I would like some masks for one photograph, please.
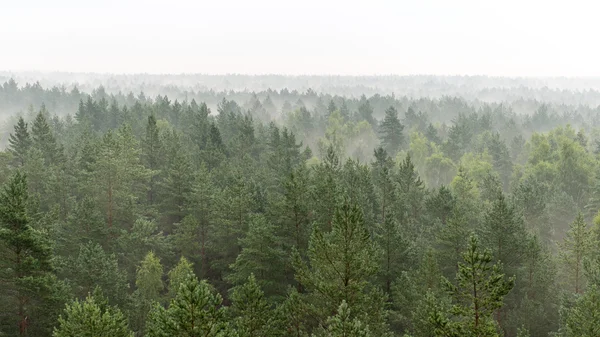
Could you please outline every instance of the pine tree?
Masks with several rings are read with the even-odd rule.
[[[368,326],[362,322],[356,317],[352,318],[350,309],[348,305],[345,301],[342,301],[335,316],[328,318],[327,322],[328,326],[327,331],[323,336],[332,337],[369,337],[374,336],[370,331]]]
[[[490,248],[493,256],[493,261],[501,263],[505,272],[515,275],[521,271],[528,237],[523,221],[518,217],[513,208],[507,202],[501,192],[493,203],[490,210],[487,212],[480,235],[485,246]],[[496,312],[496,318],[505,335],[507,333],[508,325],[507,321],[508,311],[516,308],[523,299],[516,291],[509,294],[505,300],[505,306]]]
[[[149,252],[141,263],[137,270],[135,283],[137,288],[130,298],[130,305],[131,309],[129,315],[130,320],[133,330],[139,334],[143,333],[145,329],[145,323],[148,313],[152,308],[154,303],[161,301],[161,293],[164,287],[162,280],[163,272],[163,268],[159,259],[155,256],[153,252]]]
[[[181,284],[185,283],[187,279],[188,275],[194,275],[193,264],[189,262],[186,258],[182,256],[179,261],[178,264],[169,271],[168,276],[169,283],[168,288],[169,294],[169,298],[174,298],[179,290]]]
[[[568,231],[563,241],[560,245],[560,254],[563,270],[569,282],[569,287],[577,294],[582,293],[584,288],[583,265],[584,258],[588,255],[590,251],[591,237],[590,232],[582,214],[579,213],[573,223],[571,223]]]
[[[393,158],[400,149],[404,142],[403,133],[404,126],[400,122],[396,108],[391,105],[385,112],[385,117],[380,126],[380,137],[382,146]]]
[[[47,121],[46,116],[47,112],[43,105],[42,108],[37,115],[33,123],[31,137],[32,135],[32,146],[40,150],[47,165],[57,164],[59,159],[59,150],[56,139]]]
[[[376,217],[380,224],[385,224],[388,216],[396,201],[395,187],[393,183],[393,171],[392,173],[393,161],[382,147],[378,147],[374,152],[375,160],[372,164],[372,172],[375,189],[378,197],[379,209],[379,213]]]
[[[282,297],[285,293],[285,264],[287,261],[285,254],[281,246],[281,240],[275,234],[275,227],[262,216],[255,216],[251,221],[249,225],[249,229],[245,237],[239,240],[242,249],[235,261],[230,267],[232,272],[225,278],[234,285],[238,286],[246,282],[251,275],[254,282],[258,282],[261,288],[265,290],[269,298],[274,297]]]
[[[253,274],[250,274],[246,282],[242,285],[233,288],[231,299],[232,300],[231,311],[234,326],[237,332],[240,337],[251,337],[274,336],[276,332],[276,322],[274,313],[263,292],[257,282]]]
[[[147,325],[147,337],[193,336],[202,336],[211,337],[222,336],[227,330],[227,325],[225,322],[225,309],[221,307],[222,299],[220,295],[214,291],[206,281],[199,281],[194,275],[188,275],[184,283],[180,284],[176,297],[172,299],[168,308],[166,309],[157,304],[152,310],[149,315]]]
[[[149,170],[150,174],[148,189],[147,201],[151,205],[155,203],[156,193],[156,178],[159,173],[160,167],[160,162],[161,144],[159,130],[157,126],[155,117],[153,114],[148,117],[148,122],[146,128],[146,135],[143,144],[143,149],[142,153],[144,166]]]
[[[369,102],[363,94],[361,97],[361,103],[358,108],[358,114],[360,119],[363,120],[367,121],[370,125],[375,126],[376,122],[376,121],[373,116],[373,109],[370,104]]]
[[[52,253],[47,234],[32,228],[27,210],[28,204],[27,180],[25,176],[17,171],[0,193],[0,249],[3,255],[0,261],[0,282],[2,286],[0,290],[0,301],[6,313],[10,313],[10,318],[5,322],[9,326],[0,326],[0,332],[10,335],[26,336],[30,333],[41,333],[44,328],[44,319],[43,314],[50,315],[40,310],[51,307],[53,291],[56,281],[53,272]]]
[[[407,270],[401,272],[395,281],[392,288],[392,309],[390,313],[390,317],[391,325],[398,331],[411,331],[419,336],[427,336],[426,332],[419,334],[418,331],[431,330],[431,326],[426,322],[430,312],[431,299],[426,296],[434,297],[436,301],[445,300],[442,287],[441,271],[436,258],[434,249],[429,249],[422,258],[417,269]]]
[[[525,229],[523,221],[519,218],[514,209],[506,200],[501,193],[493,203],[491,208],[485,216],[483,227],[480,235],[486,246],[491,248],[493,254],[494,260],[502,262],[503,266],[507,271],[512,272],[520,266],[521,262],[527,242],[527,233]]]
[[[420,226],[421,222],[421,218],[424,214],[425,198],[425,191],[424,184],[417,173],[413,163],[409,154],[407,155],[400,165],[397,176],[397,193],[398,199],[396,211],[400,224],[404,230],[408,232],[412,239],[416,239],[425,234],[425,230],[424,226]]]
[[[597,285],[593,285],[581,296],[576,301],[574,307],[567,310],[566,317],[565,332],[563,336],[568,337],[594,337],[600,335],[600,289]]]
[[[290,337],[308,337],[307,327],[308,315],[309,312],[306,304],[302,299],[301,295],[296,288],[289,287],[287,296],[283,303],[277,307],[277,316],[280,317],[280,329],[283,336]]]
[[[91,242],[79,246],[79,253],[68,261],[67,268],[69,271],[68,278],[71,282],[73,293],[79,298],[83,298],[97,287],[101,289],[103,293],[107,294],[111,303],[120,305],[125,302],[127,289],[128,288],[126,274],[120,269],[116,255],[107,253],[98,243]]]
[[[24,121],[22,117],[20,117],[17,123],[14,127],[14,133],[9,135],[9,151],[13,155],[16,166],[20,167],[24,166],[27,156],[27,154],[31,146],[31,138],[28,131],[28,125]]]
[[[331,229],[331,224],[340,195],[340,186],[339,177],[341,169],[340,159],[331,145],[327,151],[322,163],[314,168],[314,181],[313,179],[314,188],[312,189],[313,195],[311,199],[314,203],[313,207],[317,225],[326,230]]]
[[[89,295],[83,302],[76,300],[66,306],[64,313],[58,319],[58,325],[54,330],[52,337],[132,337],[135,335],[129,329],[126,317],[123,314],[118,308],[99,304],[93,296]]]
[[[382,252],[381,257],[380,277],[382,286],[388,296],[391,292],[391,285],[396,276],[400,274],[401,270],[407,267],[411,247],[403,232],[395,220],[393,216],[388,216],[383,224],[377,226],[375,238]]]
[[[464,262],[459,263],[459,270],[456,276],[456,285],[447,280],[445,282],[454,299],[454,303],[451,311],[456,318],[437,328],[443,332],[442,336],[499,336],[493,314],[496,310],[502,307],[504,298],[512,289],[514,285],[514,278],[506,279],[499,264],[492,264],[492,253],[487,249],[480,249],[479,241],[475,236],[471,236],[467,250],[463,255]]]
[[[160,295],[164,287],[162,280],[163,270],[160,260],[153,252],[149,252],[141,263],[137,271],[136,280],[136,286],[144,298],[153,301],[157,301],[160,299]]]
[[[296,247],[303,256],[306,252],[310,231],[310,222],[311,218],[310,211],[310,196],[309,173],[304,166],[300,166],[296,169],[292,171],[283,183],[283,198],[281,201],[281,222],[283,225],[279,234],[283,239],[284,248],[288,254],[291,253],[291,247]]]
[[[295,251],[294,258],[297,279],[307,290],[309,294],[309,300],[315,311],[314,315],[321,324],[325,324],[330,313],[335,312],[337,304],[345,300],[355,316],[366,316],[374,333],[386,334],[387,328],[384,322],[385,313],[384,304],[384,297],[376,290],[369,288],[369,279],[375,275],[377,271],[378,252],[371,239],[369,233],[364,225],[362,213],[356,205],[351,205],[347,200],[336,209],[330,232],[324,233],[316,227],[311,237],[308,254],[310,264],[306,264]]]
[[[333,100],[330,100],[327,109],[328,114],[327,116],[331,115],[331,114],[337,110],[337,108]]]

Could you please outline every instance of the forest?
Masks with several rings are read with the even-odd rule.
[[[600,328],[600,91],[578,87],[564,78],[542,81],[478,77],[382,77],[348,78],[220,76],[121,76],[84,79],[84,75],[65,74],[54,82],[20,81],[0,72],[0,241],[0,336],[63,337],[275,336],[534,337],[599,337]]]

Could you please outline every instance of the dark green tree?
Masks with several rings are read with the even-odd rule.
[[[16,167],[20,167],[24,166],[27,156],[27,154],[31,146],[32,141],[28,131],[28,125],[24,121],[22,117],[20,117],[17,123],[14,127],[14,133],[9,134],[9,146],[8,148],[10,153],[12,153]]]
[[[51,247],[47,233],[33,228],[27,209],[28,205],[27,181],[25,176],[17,171],[0,192],[0,251],[2,255],[0,262],[0,298],[4,313],[10,314],[0,318],[0,332],[12,336],[43,335],[45,330],[50,328],[45,318],[51,318],[53,314],[50,310],[53,304],[57,283],[54,273],[53,259]]]
[[[395,156],[398,151],[400,150],[404,142],[404,138],[403,133],[404,126],[401,124],[396,108],[391,105],[385,112],[385,116],[383,121],[379,126],[380,139],[382,146],[391,156]]]
[[[442,336],[499,336],[497,324],[493,318],[493,313],[503,305],[503,299],[512,289],[514,285],[514,278],[506,279],[499,264],[492,264],[493,259],[491,252],[487,249],[481,249],[477,237],[471,236],[467,250],[463,255],[464,262],[459,263],[459,270],[456,276],[456,285],[446,279],[446,285],[453,298],[453,306],[450,312],[454,318],[438,326],[438,334]]]
[[[274,336],[278,333],[276,317],[272,308],[252,273],[245,283],[232,289],[231,298],[232,302],[231,309],[231,314],[235,330],[240,337],[249,337]]]

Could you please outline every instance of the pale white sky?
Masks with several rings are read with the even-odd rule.
[[[448,74],[518,76],[600,76],[600,5],[597,1],[459,0],[424,0],[418,1],[354,0],[213,0],[119,0],[0,0],[0,70],[21,71],[25,70],[130,73],[163,73],[324,74]]]

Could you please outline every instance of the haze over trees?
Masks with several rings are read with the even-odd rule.
[[[10,74],[0,73],[0,111],[5,119],[0,160],[0,336],[414,336],[596,336],[600,335],[600,94],[592,88],[593,82],[546,79],[549,88],[527,79],[439,77],[325,77],[162,75],[138,75],[126,81],[119,75],[77,83],[67,74],[45,78],[39,83],[21,83]]]

